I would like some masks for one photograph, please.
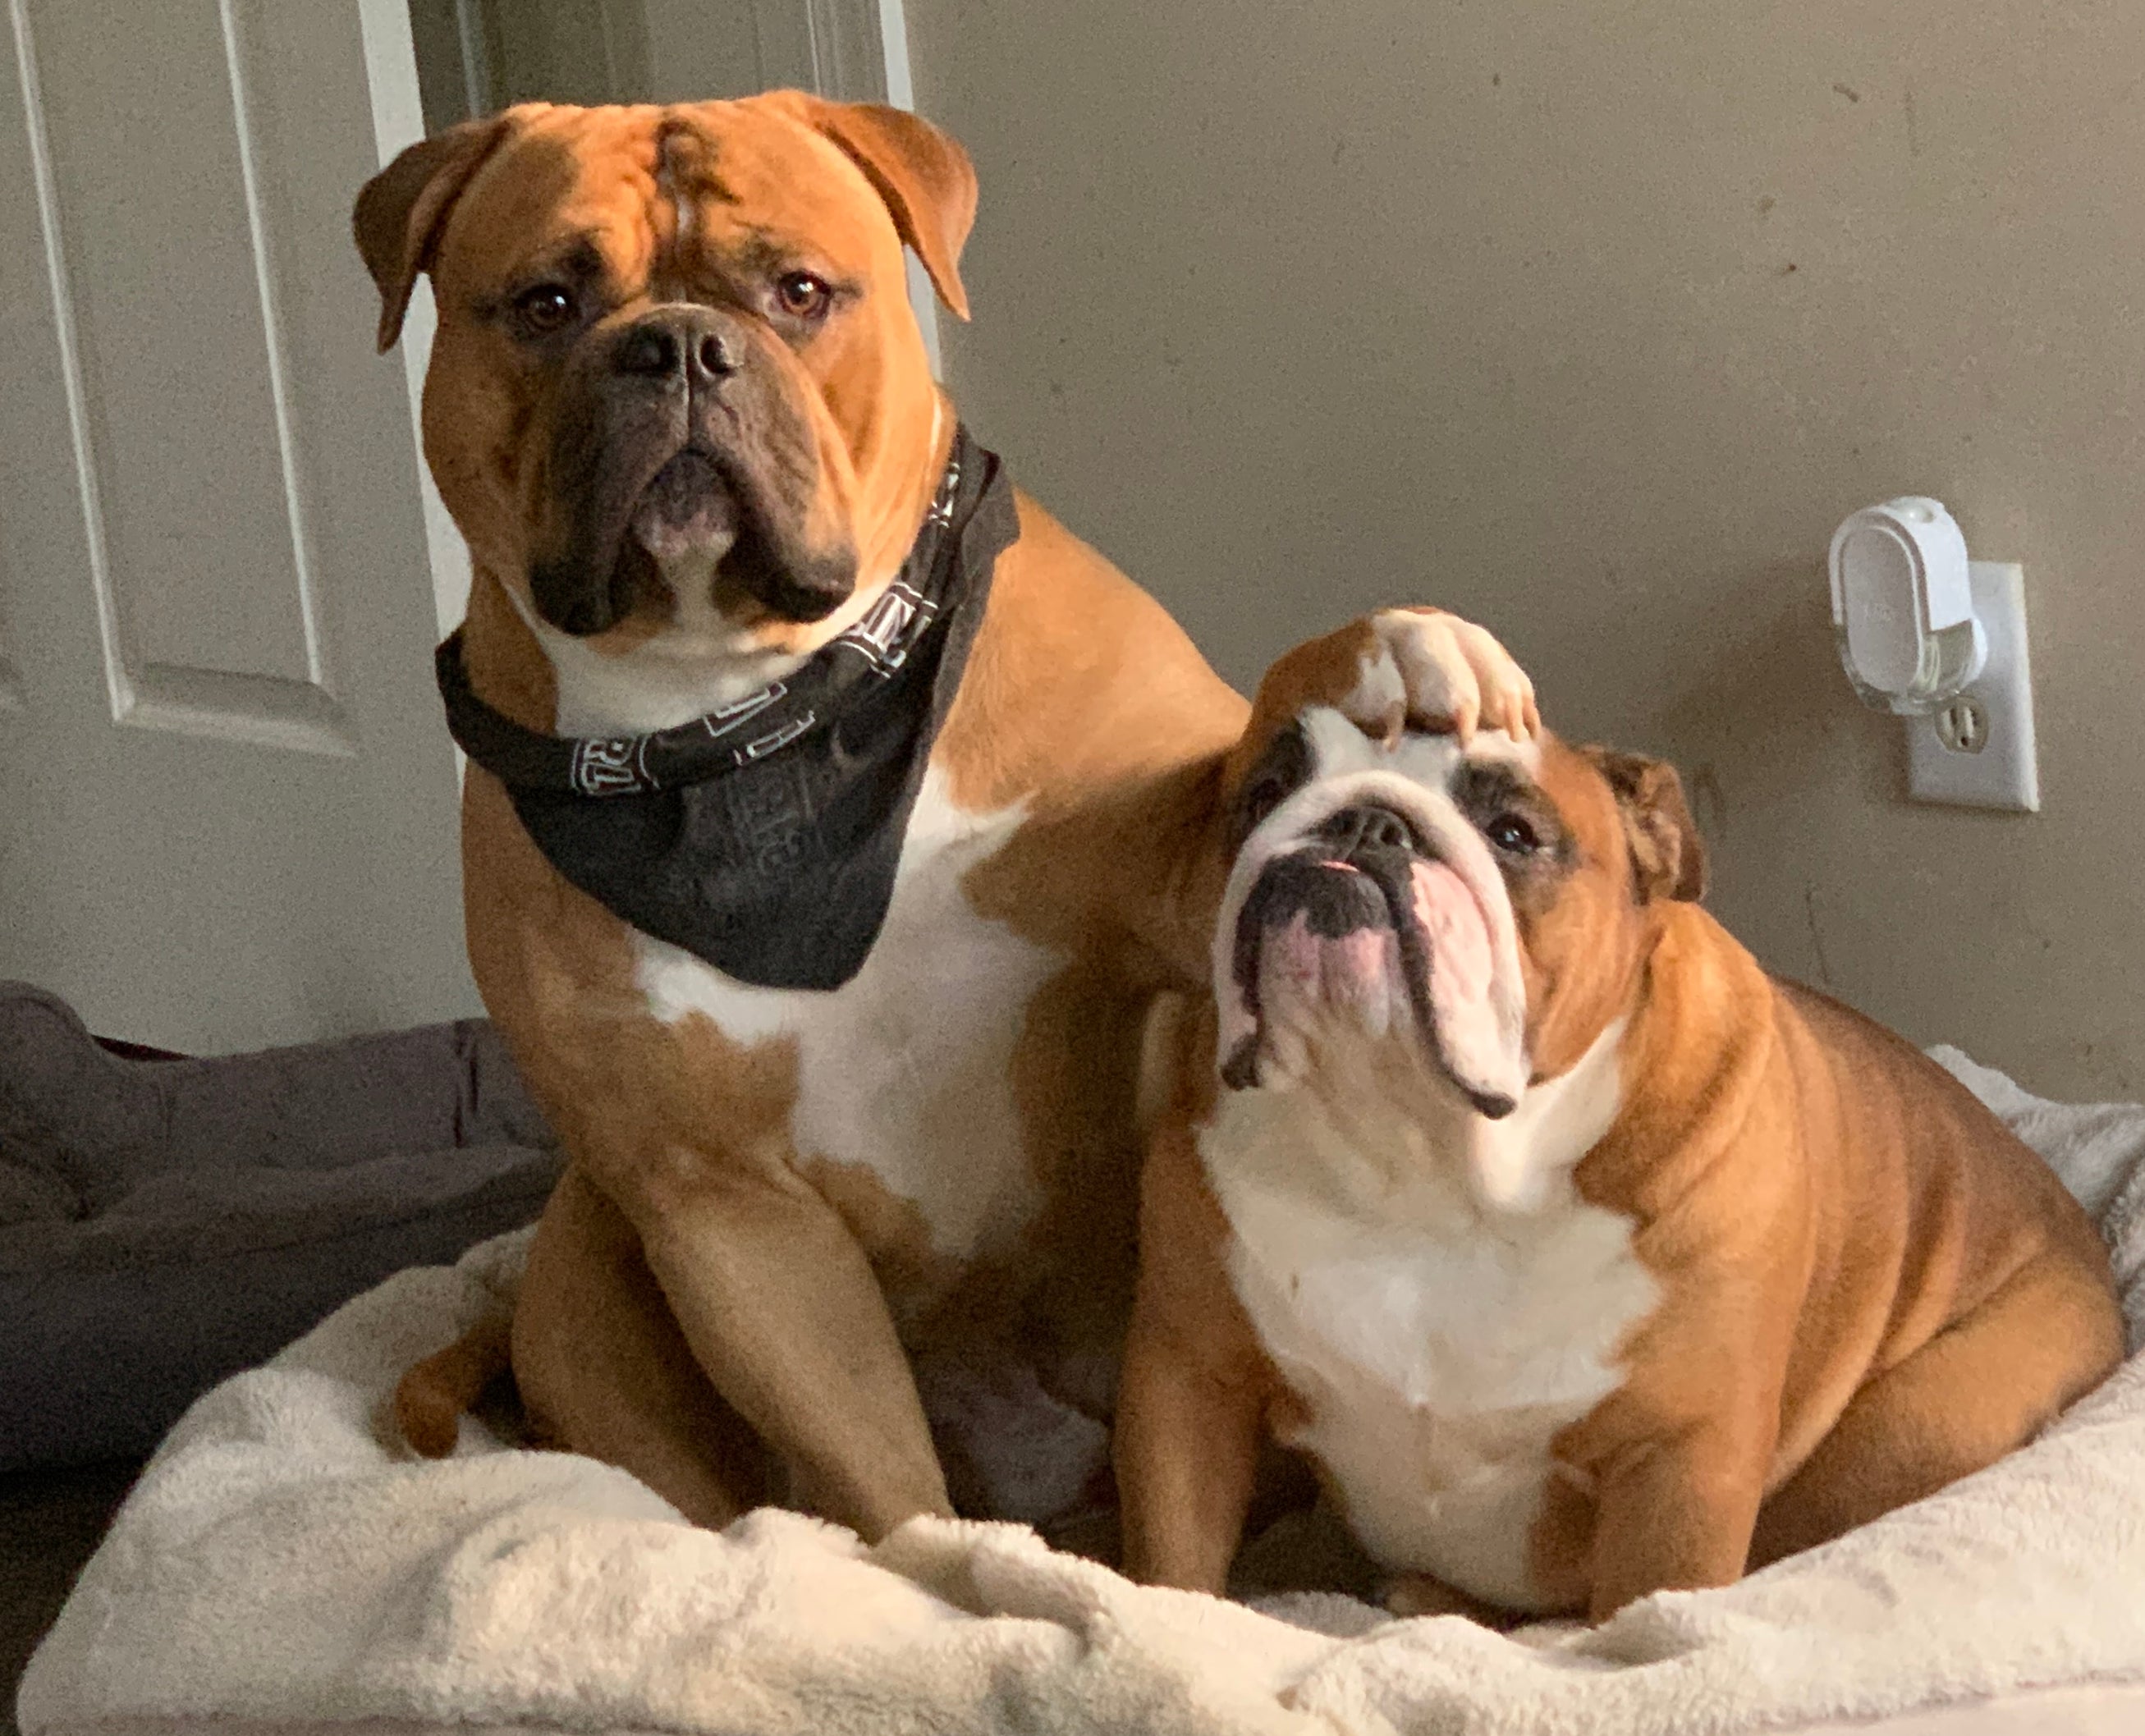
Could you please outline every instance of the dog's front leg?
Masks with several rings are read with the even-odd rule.
[[[672,1167],[691,1176],[622,1191],[618,1201],[635,1224],[647,1260],[696,1359],[716,1388],[790,1470],[797,1500],[874,1542],[902,1521],[921,1514],[951,1515],[952,1507],[911,1371],[878,1282],[862,1249],[832,1206],[782,1166],[707,1166],[682,1154]]]
[[[1731,1376],[1714,1386],[1724,1400],[1709,1414],[1628,1440],[1595,1461],[1595,1515],[1590,1560],[1590,1618],[1598,1623],[1635,1599],[1658,1590],[1709,1589],[1732,1584],[1744,1574],[1774,1443],[1775,1430],[1761,1393],[1737,1390]]]
[[[1253,1494],[1258,1456],[1267,1431],[1268,1371],[1229,1283],[1223,1261],[1228,1227],[1203,1177],[1192,1132],[1180,1107],[1158,1128],[1142,1177],[1140,1234],[1142,1258],[1119,1387],[1113,1454],[1122,1503],[1125,1571],[1136,1580],[1220,1594],[1224,1590]]]
[[[1175,1333],[1137,1320],[1128,1334],[1120,1389],[1114,1456],[1121,1496],[1124,1572],[1138,1582],[1222,1594],[1238,1548],[1254,1490],[1265,1425],[1262,1399],[1239,1371],[1217,1370]]]

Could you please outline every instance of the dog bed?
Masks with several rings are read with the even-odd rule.
[[[555,1145],[491,1027],[478,1020],[216,1059],[150,1059],[97,1041],[59,997],[24,984],[0,984],[0,1471],[143,1454],[215,1382],[264,1360],[348,1299],[413,1263],[450,1260],[475,1242],[535,1219],[560,1168]]]
[[[918,1520],[871,1549],[843,1530],[779,1510],[754,1513],[719,1535],[694,1529],[624,1474],[574,1456],[515,1451],[472,1420],[453,1460],[418,1465],[381,1445],[374,1418],[399,1369],[447,1339],[513,1282],[525,1237],[476,1249],[455,1268],[409,1271],[354,1301],[264,1368],[237,1376],[197,1403],[154,1458],[25,1677],[18,1711],[25,1736],[290,1731],[361,1720],[370,1736],[444,1725],[723,1733],[1245,1732],[1690,1736],[1883,1717],[1899,1736],[2145,1729],[2145,1356],[2133,1359],[2021,1453],[1926,1501],[1721,1591],[1655,1594],[1595,1629],[1547,1624],[1505,1638],[1453,1617],[1399,1622],[1338,1595],[1284,1597],[1262,1609],[1133,1585],[1014,1526]],[[2145,1333],[2145,1108],[2042,1103],[1951,1051],[1938,1055],[2051,1161],[2105,1228],[2116,1253],[2134,1353]]]

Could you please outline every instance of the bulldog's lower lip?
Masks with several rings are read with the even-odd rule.
[[[1431,993],[1432,963],[1425,933],[1416,918],[1413,878],[1418,863],[1436,861],[1411,848],[1386,844],[1361,849],[1346,859],[1307,852],[1270,863],[1238,914],[1234,972],[1254,1027],[1222,1062],[1220,1076],[1224,1085],[1237,1090],[1257,1085],[1265,1026],[1263,1011],[1258,1004],[1261,963],[1272,915],[1282,898],[1306,916],[1316,928],[1339,933],[1374,925],[1392,933],[1398,947],[1402,981],[1421,1041],[1441,1073],[1485,1118],[1501,1119],[1514,1112],[1517,1102],[1507,1094],[1475,1088],[1456,1077],[1441,1052]],[[1373,895],[1381,906],[1374,918],[1366,900]]]
[[[719,559],[738,538],[740,515],[736,497],[709,455],[689,447],[669,459],[648,483],[635,507],[630,524],[630,535],[661,565],[668,566],[695,559]]]
[[[1286,922],[1301,919],[1313,934],[1331,940],[1371,928],[1400,933],[1406,927],[1404,903],[1396,901],[1401,889],[1360,861],[1344,860],[1326,850],[1312,849],[1278,856],[1266,865],[1238,913],[1233,948],[1232,973],[1253,1027],[1222,1061],[1220,1077],[1232,1090],[1258,1086],[1267,1016],[1261,1002],[1261,984],[1267,933]],[[1426,990],[1411,979],[1406,986],[1419,1029],[1428,1041],[1428,1002]],[[1403,974],[1412,978],[1426,969],[1426,958],[1418,943],[1413,960],[1402,952]]]

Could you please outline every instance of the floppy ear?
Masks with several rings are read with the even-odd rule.
[[[1704,845],[1684,797],[1678,773],[1665,762],[1592,746],[1584,750],[1608,782],[1615,795],[1628,842],[1637,894],[1642,903],[1663,896],[1694,902],[1702,897],[1706,882]]]
[[[431,266],[436,245],[453,204],[478,167],[505,135],[506,123],[504,117],[463,122],[408,147],[359,192],[352,218],[356,244],[382,297],[377,346],[382,352],[392,346],[399,336],[416,277]]]
[[[970,314],[957,263],[974,220],[978,183],[966,150],[948,135],[908,111],[881,105],[835,102],[803,92],[788,93],[803,111],[803,118],[855,162],[887,205],[903,241],[917,253],[943,305],[965,321]]]

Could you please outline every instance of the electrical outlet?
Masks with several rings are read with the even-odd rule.
[[[1988,661],[1977,679],[1932,715],[1909,718],[1910,794],[1916,799],[1933,803],[2026,812],[2038,812],[2038,769],[2022,569],[2015,564],[1973,561],[1970,565],[1974,612],[1988,634]]]
[[[1986,709],[1978,699],[1961,694],[1935,713],[1934,725],[1938,738],[1944,747],[1956,754],[1973,754],[1982,752],[1988,744],[1990,720]]]

